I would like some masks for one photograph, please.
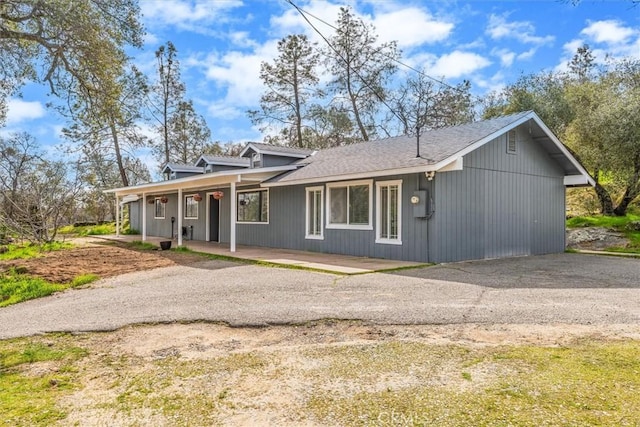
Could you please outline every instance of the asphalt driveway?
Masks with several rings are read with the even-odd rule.
[[[72,290],[0,309],[0,339],[56,331],[102,331],[139,323],[205,321],[224,322],[236,326],[300,323],[320,319],[355,319],[383,324],[452,324],[456,323],[531,324],[567,323],[578,324],[640,324],[640,260],[590,255],[559,254],[544,256],[450,264],[386,274],[382,273],[348,276],[211,261],[189,266],[176,266],[124,275],[99,281],[88,288]]]

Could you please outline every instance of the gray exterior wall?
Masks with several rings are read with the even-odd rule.
[[[428,182],[423,174],[387,176],[378,181],[402,180],[402,217],[401,227],[402,245],[376,243],[376,192],[375,179],[371,190],[373,193],[372,230],[327,229],[325,217],[324,240],[305,239],[305,207],[306,187],[324,186],[324,205],[326,210],[327,190],[323,184],[314,184],[286,187],[273,187],[269,189],[270,208],[269,213],[269,224],[237,224],[237,244],[282,248],[376,258],[397,259],[425,262],[429,260],[428,234],[434,232],[433,223],[425,218],[414,218],[410,199],[415,189],[426,190],[433,194],[432,183]]]
[[[525,128],[519,128],[517,154],[508,154],[506,148],[506,134],[464,156],[462,171],[438,172],[432,181],[428,181],[423,173],[389,176],[374,180],[372,187],[372,230],[328,229],[326,215],[327,189],[326,184],[315,184],[269,188],[269,224],[237,223],[237,244],[331,253],[377,258],[397,259],[424,262],[445,262],[560,252],[564,251],[565,203],[564,171],[531,139]],[[402,217],[401,227],[402,245],[376,243],[376,181],[402,180]],[[324,187],[324,240],[305,239],[306,187]],[[166,206],[165,220],[153,219],[153,205],[147,205],[147,233],[151,236],[171,237],[171,216],[177,216],[177,194],[172,194]],[[230,239],[230,206],[229,188],[217,188],[199,192],[202,196],[215,190],[222,190],[225,195],[220,201],[219,242],[228,243]],[[185,227],[193,226],[193,239],[206,240],[207,198],[199,203],[198,220],[182,219]],[[428,218],[415,218],[410,200],[415,190],[427,190],[430,201],[429,206],[432,215]],[[183,196],[194,193],[184,192]]]
[[[287,165],[301,159],[295,157],[279,156],[266,154],[262,154],[262,167],[273,167]]]
[[[437,174],[434,180],[438,197],[434,218],[436,232],[432,235],[433,261],[441,262],[562,252],[565,247],[564,233],[565,221],[565,191],[562,168],[554,161],[533,141],[524,129],[519,128],[517,154],[506,153],[506,134],[465,156],[463,170]]]

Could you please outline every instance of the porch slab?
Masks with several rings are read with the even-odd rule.
[[[378,271],[425,266],[425,263],[350,256],[345,255],[311,252],[283,249],[238,245],[235,252],[231,252],[228,244],[211,242],[183,240],[183,246],[193,251],[244,259],[266,262],[274,264],[307,268],[348,275],[370,273]],[[127,242],[141,241],[141,235],[106,235],[96,237],[107,240]],[[155,237],[147,237],[146,242],[154,244],[159,246],[160,241],[165,241],[170,239]],[[173,239],[173,245],[177,246],[177,242]]]

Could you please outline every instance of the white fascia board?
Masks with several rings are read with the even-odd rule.
[[[253,169],[246,169],[218,172],[158,182],[105,190],[104,193],[114,193],[118,196],[122,196],[130,194],[139,194],[143,192],[147,192],[151,194],[160,194],[164,192],[175,191],[179,189],[186,190],[196,190],[211,186],[242,182],[243,175],[250,179],[254,174],[258,180],[264,180],[269,179],[281,173],[296,169],[298,166],[290,165],[274,167]]]
[[[582,186],[595,185],[590,182],[589,177],[581,174],[582,175],[568,175],[564,177],[564,186]]]
[[[336,175],[288,181],[264,183],[260,186],[267,187],[273,187],[308,184],[342,181],[347,181],[381,177],[396,175],[418,173],[422,173],[435,170],[435,165],[422,165],[409,168],[400,168],[384,170],[356,173],[352,174]]]
[[[260,154],[264,154],[278,156],[289,157],[302,158],[306,158],[309,156],[301,153],[287,153],[276,151],[266,150],[256,147],[250,142],[241,152],[238,157],[243,157],[250,148],[255,152]]]
[[[569,160],[584,177],[587,182],[581,185],[589,185],[595,188],[595,181],[579,162],[577,160],[542,121],[536,114],[532,112],[531,114],[533,119],[547,135],[550,139],[557,147]],[[564,179],[568,178],[568,176]]]
[[[256,152],[260,152],[259,151],[256,147],[254,147],[252,143],[248,143],[243,150],[239,153],[239,157],[244,157],[244,156],[249,149],[251,149]]]
[[[439,167],[437,167],[441,164],[445,162],[445,161],[440,162],[436,165],[436,168],[434,168],[436,172],[440,172],[457,171],[463,170],[463,157],[454,158],[452,162],[450,158],[446,160],[447,161],[451,161],[448,163],[443,166]]]

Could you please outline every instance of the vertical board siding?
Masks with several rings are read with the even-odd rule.
[[[373,230],[326,229],[327,218],[324,218],[324,240],[305,239],[305,217],[306,213],[305,196],[305,186],[273,187],[269,189],[270,208],[269,213],[269,224],[237,224],[238,244],[281,248],[389,259],[399,259],[428,262],[428,231],[429,221],[422,218],[413,218],[413,211],[409,200],[416,189],[429,189],[432,195],[431,184],[427,182],[423,174],[411,174],[385,177],[380,181],[402,180],[402,245],[379,244],[375,242],[376,230],[376,193],[375,180],[371,189],[373,193],[372,202],[374,207],[372,215]],[[326,204],[327,192],[325,187],[323,204]]]
[[[517,154],[506,154],[506,134],[464,157],[464,170],[437,174],[436,178],[439,203],[436,218],[439,235],[437,240],[431,242],[436,254],[434,260],[438,262],[449,262],[470,259],[494,258],[558,252],[564,251],[564,235],[565,189],[563,183],[564,174],[560,166],[548,156],[544,150],[531,139],[522,125],[517,131],[518,141]]]

